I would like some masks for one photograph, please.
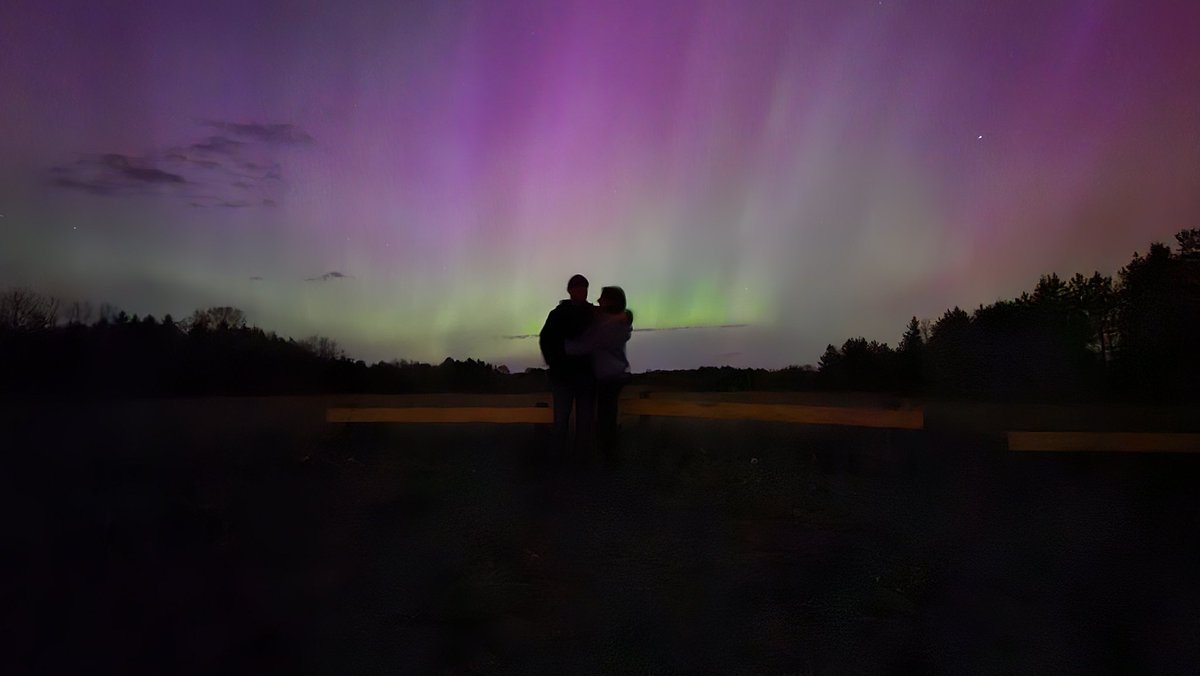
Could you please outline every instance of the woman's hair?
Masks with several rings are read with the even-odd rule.
[[[601,291],[600,298],[606,298],[610,300],[612,305],[609,311],[614,314],[624,313],[626,309],[626,295],[622,288],[617,286],[604,286]]]

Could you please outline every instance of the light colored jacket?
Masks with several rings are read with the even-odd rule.
[[[586,331],[577,338],[565,340],[566,353],[572,355],[591,355],[594,374],[598,381],[609,382],[623,379],[629,375],[629,364],[626,355],[626,344],[631,337],[632,324],[625,313],[613,314],[598,312]]]

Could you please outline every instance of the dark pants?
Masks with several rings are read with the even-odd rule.
[[[597,436],[603,451],[610,460],[615,459],[617,447],[618,417],[618,399],[625,382],[618,381],[616,382],[601,382],[597,384]]]
[[[560,453],[565,457],[573,455],[581,456],[590,452],[593,444],[596,392],[596,384],[593,378],[577,378],[552,384],[555,438]],[[570,418],[573,405],[576,413],[576,426],[574,444],[571,443],[570,430]]]

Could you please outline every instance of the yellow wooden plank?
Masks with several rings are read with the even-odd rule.
[[[724,402],[679,401],[648,399],[626,399],[621,401],[620,412],[624,415],[637,415],[734,420],[749,420],[830,425],[909,429],[922,429],[924,413],[919,409],[900,410],[805,406],[782,404],[755,404]],[[551,408],[519,407],[368,407],[364,408],[331,408],[326,411],[326,422],[361,423],[552,423]]]
[[[813,424],[905,429],[921,429],[923,425],[923,411],[919,409],[879,409],[809,406],[784,404],[683,401],[652,399],[630,399],[621,401],[621,413],[627,415],[641,415],[736,420],[750,420]]]
[[[326,411],[326,422],[362,423],[552,423],[552,412],[550,408],[526,407],[393,407],[377,408],[331,408]]]
[[[1081,432],[1037,432],[1011,431],[1007,433],[1009,449],[1013,451],[1073,451],[1194,453],[1200,453],[1200,434],[1174,433]]]

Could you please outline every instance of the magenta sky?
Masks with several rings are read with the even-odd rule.
[[[636,370],[724,363],[773,367],[815,361],[825,344],[857,335],[895,342],[909,316],[933,317],[951,305],[970,307],[1029,289],[1041,272],[1114,272],[1136,250],[1200,220],[1200,3],[1166,0],[694,2],[68,2],[11,0],[0,6],[0,286],[23,284],[64,296],[112,302],[132,312],[183,315],[200,305],[237,304],[255,323],[291,335],[330,334],[364,359],[480,357],[518,367],[539,363],[535,341],[503,337],[535,332],[572,272],[625,287],[642,328],[737,324],[743,327],[637,333],[629,351]]]

